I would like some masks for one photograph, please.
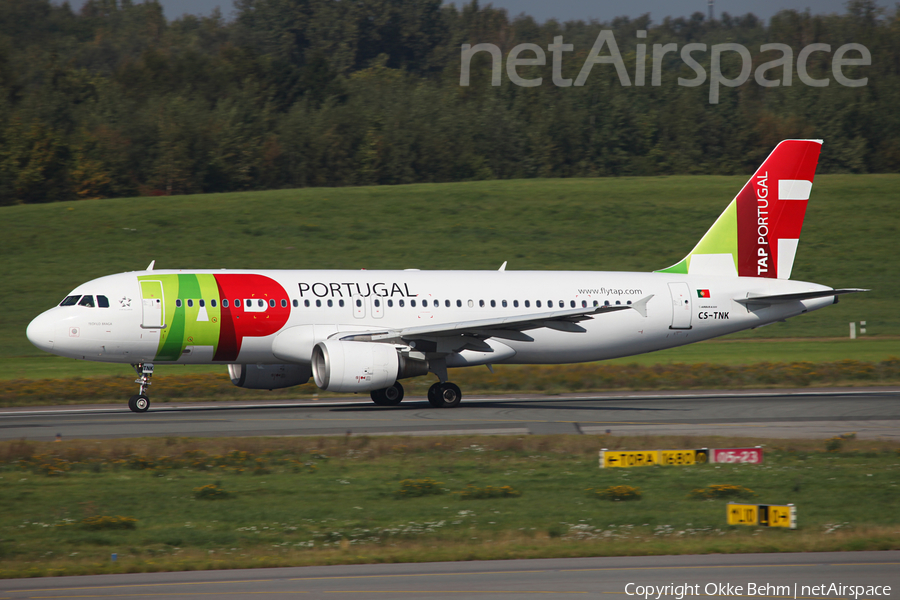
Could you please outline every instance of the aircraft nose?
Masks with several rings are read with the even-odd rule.
[[[42,350],[48,352],[52,352],[54,341],[54,317],[45,312],[31,321],[27,328],[26,333],[29,340],[33,345]]]

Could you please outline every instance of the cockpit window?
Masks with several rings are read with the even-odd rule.
[[[91,307],[95,307],[94,298],[90,295],[84,295],[78,304],[80,306]]]
[[[59,306],[71,306],[76,305],[81,297],[80,295],[72,295],[66,297],[60,304]]]
[[[97,301],[98,307],[103,308],[108,308],[109,306],[109,302],[107,297],[102,295],[98,295],[97,297]]]

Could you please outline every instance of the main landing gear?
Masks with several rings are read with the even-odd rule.
[[[139,376],[134,382],[140,384],[140,389],[138,395],[131,396],[128,402],[128,406],[131,411],[140,413],[147,412],[150,405],[150,401],[146,391],[151,384],[150,379],[153,373],[154,367],[153,363],[139,363],[131,365]]]
[[[441,382],[439,381],[430,387],[427,395],[429,403],[436,408],[456,408],[460,403],[462,396],[460,388],[456,385],[450,382]]]
[[[427,396],[429,404],[436,408],[454,408],[459,405],[462,397],[460,387],[450,382],[437,382],[429,388]],[[371,391],[370,395],[374,403],[380,406],[398,406],[404,398],[404,390],[400,382],[396,382],[390,387]]]
[[[399,382],[395,382],[391,387],[371,391],[370,395],[374,403],[380,406],[398,406],[404,397],[404,391],[403,387]]]

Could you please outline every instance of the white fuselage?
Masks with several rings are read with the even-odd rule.
[[[462,323],[502,317],[515,317],[561,309],[635,303],[648,297],[645,316],[635,309],[599,314],[579,323],[585,332],[560,331],[546,326],[527,331],[533,341],[490,339],[494,353],[465,351],[447,366],[490,363],[525,364],[597,361],[674,347],[780,321],[834,303],[833,296],[748,309],[736,300],[753,295],[789,294],[831,289],[817,284],[789,280],[681,275],[658,273],[526,271],[358,271],[336,270],[208,271],[159,271],[121,273],[90,281],[73,290],[70,296],[93,296],[92,305],[57,306],[41,314],[29,325],[28,336],[38,347],[58,355],[89,360],[124,363],[157,363],[274,364],[309,361],[305,348],[276,351],[276,340],[282,336],[281,349],[291,345],[291,331],[312,331],[296,338],[315,341],[345,332],[400,329],[422,325]],[[235,328],[256,327],[231,349],[226,341],[226,320]],[[259,294],[251,288],[264,278],[276,283],[284,292]],[[99,295],[108,300],[108,307],[100,307]]]

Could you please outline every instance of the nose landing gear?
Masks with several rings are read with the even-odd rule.
[[[147,412],[150,405],[150,401],[146,391],[151,384],[150,379],[153,373],[154,367],[153,363],[139,363],[131,365],[139,376],[134,382],[140,384],[139,394],[131,397],[128,402],[128,406],[131,411],[140,413]]]

